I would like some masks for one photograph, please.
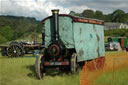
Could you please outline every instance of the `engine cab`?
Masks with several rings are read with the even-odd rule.
[[[36,72],[39,78],[42,79],[44,74],[48,68],[53,68],[58,69],[63,71],[65,70],[70,72],[73,73],[73,74],[78,72],[78,68],[80,63],[82,63],[86,61],[90,61],[94,60],[99,59],[98,61],[103,61],[102,66],[104,63],[105,50],[104,45],[104,25],[103,27],[104,22],[100,20],[85,18],[77,17],[65,14],[59,14],[59,10],[57,9],[53,10],[52,11],[52,16],[50,16],[42,20],[42,22],[44,25],[45,29],[43,30],[42,37],[43,41],[42,45],[44,46],[43,50],[43,54],[41,56],[37,57],[35,66],[36,68]],[[99,66],[98,64],[97,66]]]

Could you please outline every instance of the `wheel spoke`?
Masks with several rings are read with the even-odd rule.
[[[23,52],[22,47],[17,44],[14,44],[14,43],[10,45],[7,52],[9,57],[18,57],[22,56],[23,53],[21,52]]]

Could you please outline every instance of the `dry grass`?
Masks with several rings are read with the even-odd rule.
[[[128,52],[106,52],[106,61],[105,66],[103,70],[100,70],[96,71],[96,70],[92,72],[89,72],[88,70],[87,77],[88,85],[127,85],[128,81],[127,82],[128,76],[126,76],[128,73]],[[121,79],[122,77],[122,81]]]

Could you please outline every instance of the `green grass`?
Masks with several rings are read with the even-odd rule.
[[[38,80],[34,71],[35,57],[31,57],[27,56],[22,58],[9,58],[5,56],[5,57],[0,55],[0,85],[80,85],[80,75],[78,74],[74,75],[63,73],[56,75],[54,75],[54,76],[49,73],[49,74],[45,76],[43,80]],[[121,69],[114,72],[114,78],[112,72],[105,73],[101,75],[97,78],[95,82],[99,83],[101,85],[107,84],[108,85],[128,85],[128,68],[124,69]],[[105,54],[110,55],[115,55],[115,54],[119,55],[119,54],[123,55],[123,53],[121,52],[108,52]]]
[[[126,69],[121,69],[114,72],[109,72],[104,74],[100,76],[99,77],[95,82],[100,83],[98,84],[102,84],[105,85],[103,84],[110,85],[128,85],[128,68],[124,68]]]
[[[0,57],[0,85],[80,85],[80,81],[79,74],[73,76],[69,74],[63,73],[60,75],[53,75],[55,76],[50,75],[46,75],[44,78],[44,80],[38,80],[34,71],[35,57],[30,57],[18,58],[14,58],[10,59],[6,57]]]

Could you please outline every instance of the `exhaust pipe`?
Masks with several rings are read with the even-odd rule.
[[[53,37],[53,41],[58,41],[59,39],[59,22],[58,24],[59,20],[58,18],[59,10],[57,9],[53,10],[52,11],[52,15],[53,27],[53,33],[54,31]]]
[[[61,40],[59,34],[59,11],[57,8],[56,10],[52,10],[52,20],[51,18],[52,26],[51,24],[52,28],[51,27],[52,36],[51,34],[52,39],[52,43],[48,46],[48,53],[51,55],[49,56],[53,56],[50,58],[59,59],[57,58],[63,55],[65,55],[66,51],[66,49],[64,48],[66,48],[64,44]]]

